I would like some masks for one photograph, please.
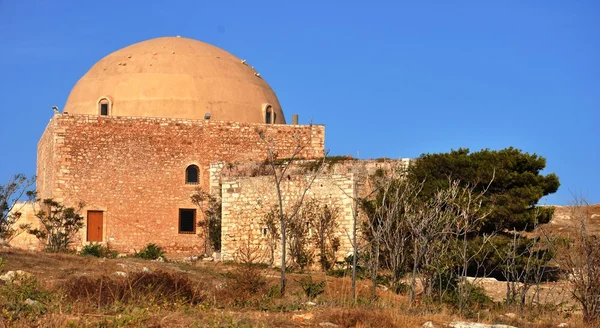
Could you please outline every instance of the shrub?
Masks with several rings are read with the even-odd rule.
[[[140,252],[135,252],[134,257],[145,259],[156,260],[160,258],[165,259],[164,254],[165,256],[165,251],[159,246],[153,243],[149,243]]]
[[[256,303],[262,296],[267,295],[266,290],[267,283],[259,268],[254,265],[245,264],[236,267],[234,270],[228,272],[226,276],[230,280],[226,283],[226,287],[220,295],[222,299],[220,303],[230,303],[237,306],[244,306]]]
[[[73,239],[77,233],[84,225],[83,218],[79,213],[84,206],[83,203],[78,204],[78,208],[66,207],[62,204],[49,198],[45,199],[41,202],[42,209],[35,215],[41,224],[40,227],[33,229],[27,228],[28,233],[33,235],[41,241],[46,244],[46,250],[53,252],[64,252],[68,251]]]
[[[309,276],[304,277],[296,281],[299,283],[305,294],[308,298],[313,299],[320,295],[324,293],[325,281],[314,282],[311,275],[307,275]]]
[[[468,312],[476,311],[482,308],[488,307],[493,301],[485,292],[484,288],[468,282],[464,281],[461,283],[465,293],[464,302],[464,308],[468,310]],[[444,298],[444,302],[452,305],[458,307],[460,302],[460,296],[459,291],[457,287],[451,288]],[[465,313],[468,315],[470,313]]]
[[[117,258],[118,252],[114,250],[110,250],[109,245],[105,246],[99,243],[91,243],[84,246],[79,255],[84,256],[92,256],[102,258]]]
[[[205,250],[207,255],[212,254],[212,251],[220,251],[221,247],[221,202],[220,197],[216,197],[204,191],[200,188],[197,188],[191,198],[192,203],[199,207],[199,208],[203,210],[206,220],[200,220],[197,225],[202,229],[205,241]]]
[[[335,262],[336,268],[327,271],[328,275],[336,277],[347,277],[352,276],[353,253],[345,257],[343,262]],[[357,257],[356,276],[358,280],[370,279],[369,273],[366,268],[364,264],[367,260],[365,254],[359,253]]]

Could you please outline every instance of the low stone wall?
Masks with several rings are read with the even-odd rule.
[[[20,217],[12,227],[17,230],[15,237],[10,240],[9,246],[27,250],[41,250],[44,246],[44,244],[38,240],[35,236],[20,228],[21,225],[29,225],[31,229],[34,229],[41,226],[39,219],[35,215],[40,209],[38,203],[28,202],[17,202],[13,208],[12,213],[20,213]]]
[[[241,177],[224,180],[222,184],[222,247],[221,254],[223,260],[235,260],[240,251],[247,251],[250,246],[265,259],[269,258],[269,248],[263,220],[265,216],[278,202],[273,176],[260,176],[258,177]],[[352,249],[350,237],[352,230],[353,219],[352,210],[354,187],[354,174],[332,174],[320,176],[314,180],[304,199],[306,203],[311,199],[316,199],[319,203],[338,208],[338,228],[336,234],[340,241],[339,251],[336,255],[338,259],[343,259]],[[299,200],[301,195],[311,179],[309,175],[285,177],[282,186],[284,207],[289,208]],[[278,245],[274,261],[278,263],[281,257],[281,250]]]

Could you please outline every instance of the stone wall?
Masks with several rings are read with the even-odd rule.
[[[37,196],[42,199],[47,198],[52,198],[53,196],[55,169],[59,168],[58,167],[55,162],[54,154],[55,140],[55,121],[51,120],[38,143],[36,172],[37,178],[36,182]]]
[[[178,214],[180,208],[194,208],[189,197],[198,186],[208,191],[211,184],[210,164],[217,163],[257,162],[266,159],[265,148],[256,130],[261,129],[267,137],[275,140],[276,151],[280,157],[290,156],[300,140],[308,145],[300,155],[307,158],[322,157],[324,153],[324,126],[314,125],[273,125],[216,121],[137,117],[106,117],[91,115],[58,114],[53,117],[38,145],[38,191],[42,197],[52,197],[68,206],[74,206],[82,200],[86,205],[83,215],[89,210],[104,211],[103,240],[119,251],[130,252],[152,242],[164,247],[171,252],[203,252],[204,243],[198,234],[179,234],[178,229]],[[200,168],[200,181],[198,185],[185,184],[185,168],[193,163]],[[80,237],[86,242],[85,226]],[[198,210],[197,220],[203,217]]]
[[[28,202],[17,202],[10,213],[20,213],[19,218],[12,228],[17,230],[16,234],[10,241],[10,246],[28,250],[40,250],[45,245],[39,241],[35,236],[20,228],[21,225],[28,225],[32,230],[41,226],[39,219],[35,215],[40,209],[38,203]]]
[[[272,177],[269,173],[270,169],[263,163],[242,163],[238,165],[220,166],[214,170],[221,168],[222,222],[222,250],[221,255],[224,260],[236,260],[240,253],[251,249],[260,254],[262,259],[268,262],[271,258],[268,243],[268,237],[265,233],[264,217],[277,203],[276,187]],[[374,188],[370,177],[377,174],[379,170],[384,173],[396,169],[405,170],[410,164],[410,159],[399,159],[358,160],[347,158],[333,158],[324,162],[322,172],[313,183],[306,196],[305,202],[315,197],[321,204],[337,207],[339,211],[338,221],[339,229],[337,233],[341,243],[336,260],[342,260],[352,252],[351,242],[353,219],[353,197],[370,197]],[[314,169],[321,161],[310,161],[298,160],[287,167],[288,177],[283,180],[282,184],[284,208],[288,208],[298,200],[311,176],[310,168]],[[360,242],[361,223],[365,218],[360,210],[358,216],[357,234]],[[276,265],[281,259],[281,250],[278,244],[275,259]]]
[[[221,255],[223,260],[235,260],[241,251],[248,251],[249,247],[262,254],[262,258],[266,263],[271,258],[267,240],[268,237],[264,230],[265,226],[262,221],[268,211],[274,207],[278,202],[273,176],[259,176],[257,177],[233,177],[222,181],[222,229],[221,240],[222,244]],[[338,208],[339,210],[337,235],[341,243],[337,254],[337,259],[343,259],[352,249],[350,238],[352,230],[353,218],[352,209],[354,186],[354,174],[325,174],[315,179],[305,197],[305,202],[312,198],[317,199],[319,203]],[[303,191],[310,181],[310,175],[298,175],[283,179],[282,186],[284,207],[288,209],[299,200]],[[281,250],[278,246],[276,253],[276,263],[280,263],[281,255]]]

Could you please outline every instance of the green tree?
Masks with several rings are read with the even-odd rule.
[[[483,233],[515,229],[519,231],[533,229],[536,222],[540,224],[549,222],[553,214],[553,209],[535,206],[542,197],[555,192],[560,185],[558,177],[553,173],[545,175],[541,174],[546,165],[546,159],[535,154],[524,153],[520,150],[512,147],[500,150],[493,150],[485,149],[475,153],[463,148],[446,153],[432,154],[423,154],[414,162],[409,171],[409,179],[415,183],[425,181],[421,195],[425,199],[431,198],[437,191],[448,188],[450,181],[459,181],[465,186],[473,187],[476,194],[487,188],[482,204],[482,208],[491,210],[478,232]]]
[[[75,235],[83,226],[83,218],[78,212],[84,207],[84,203],[80,203],[77,209],[70,207],[66,207],[62,204],[52,199],[45,199],[41,202],[42,208],[35,216],[40,220],[41,226],[35,229],[29,229],[28,232],[36,237],[41,241],[46,242],[46,249],[50,251],[57,252],[67,251]]]
[[[204,214],[205,220],[200,220],[197,225],[202,229],[205,242],[205,251],[206,255],[212,254],[212,251],[220,251],[221,247],[221,201],[220,196],[214,196],[204,191],[200,188],[197,188],[191,196],[191,200]]]
[[[35,200],[35,191],[30,189],[35,183],[35,177],[28,179],[24,174],[16,174],[11,177],[5,185],[0,184],[0,242],[9,242],[14,237],[17,232],[14,225],[21,215],[20,211],[21,207],[16,206],[23,197],[27,197],[27,200]]]

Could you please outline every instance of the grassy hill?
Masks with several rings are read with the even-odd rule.
[[[423,300],[415,307],[409,309],[405,296],[396,294],[383,287],[377,288],[378,300],[370,300],[370,281],[358,280],[358,298],[356,304],[350,299],[351,281],[346,277],[336,278],[317,272],[310,274],[311,284],[307,273],[290,273],[287,296],[279,297],[279,271],[270,268],[211,262],[159,262],[133,258],[104,259],[66,254],[36,253],[2,248],[0,253],[2,260],[0,275],[21,269],[23,273],[10,282],[0,281],[0,327],[251,327],[379,327],[421,327],[426,321],[432,321],[435,327],[443,327],[452,321],[463,320],[511,324],[520,327],[555,327],[558,323],[567,322],[569,327],[583,327],[580,318],[571,311],[560,311],[555,307],[537,311],[524,320],[516,318],[499,305],[473,310],[463,319],[456,314],[452,306],[429,304]],[[308,286],[317,291],[322,287],[322,294],[313,298],[304,293]]]

